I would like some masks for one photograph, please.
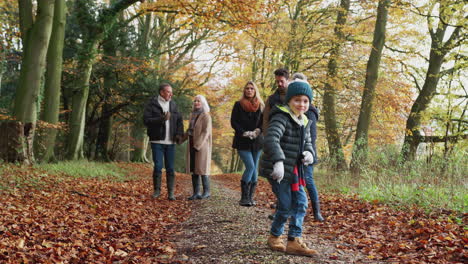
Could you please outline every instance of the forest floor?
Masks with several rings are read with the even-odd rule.
[[[9,166],[0,170],[0,263],[468,263],[468,246],[467,216],[442,211],[428,214],[417,208],[396,209],[377,202],[365,202],[353,197],[337,194],[321,193],[322,213],[326,219],[324,223],[315,222],[309,212],[304,223],[304,239],[309,246],[319,252],[319,256],[311,258],[286,255],[268,250],[266,243],[271,222],[267,216],[272,212],[271,205],[274,200],[267,182],[260,179],[256,199],[258,203],[256,207],[242,207],[238,205],[240,190],[238,174],[212,175],[212,197],[204,200],[190,201],[185,200],[191,193],[191,182],[189,174],[176,174],[176,201],[168,201],[164,178],[162,196],[157,199],[152,199],[151,167],[147,165],[121,163],[131,177],[125,180],[75,178],[69,175],[48,173],[28,167]]]

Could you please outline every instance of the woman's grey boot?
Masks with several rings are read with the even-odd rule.
[[[193,174],[192,177],[193,195],[188,198],[188,200],[190,200],[201,199],[200,190],[200,175]]]
[[[201,197],[202,199],[209,198],[210,196],[210,185],[209,176],[205,175],[202,175],[202,177],[203,193]]]
[[[312,208],[313,210],[313,214],[316,221],[323,222],[324,220],[324,219],[321,214],[320,208],[320,204],[319,201],[311,201]]]
[[[249,199],[248,194],[249,196],[249,183],[245,182],[246,181],[241,181],[241,200],[239,201],[239,205],[244,206],[249,206],[251,205]]]

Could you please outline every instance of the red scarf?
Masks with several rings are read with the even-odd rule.
[[[303,175],[299,171],[298,165],[297,164],[294,168],[293,173],[293,180],[291,184],[291,190],[294,192],[299,191],[300,186],[306,186],[306,183]]]
[[[260,104],[259,100],[255,97],[254,98],[250,100],[244,97],[239,101],[244,111],[249,112],[257,112],[260,106]]]

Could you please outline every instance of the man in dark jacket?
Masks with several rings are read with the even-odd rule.
[[[270,112],[274,107],[276,105],[284,104],[284,102],[287,90],[289,79],[289,71],[284,68],[280,68],[274,71],[275,78],[275,82],[277,86],[277,88],[273,94],[269,96],[265,103],[265,107],[263,113],[263,123],[262,128],[263,134],[266,134],[266,130],[267,130],[270,117]]]
[[[147,128],[147,133],[150,140],[152,150],[154,165],[153,177],[154,189],[153,198],[160,197],[162,168],[165,163],[168,194],[168,200],[175,200],[174,193],[175,176],[174,169],[175,145],[183,135],[183,127],[182,116],[178,111],[176,103],[171,100],[173,94],[171,85],[167,83],[162,83],[159,87],[159,95],[151,98],[147,104],[144,111],[144,123]]]
[[[265,107],[263,113],[263,119],[262,130],[264,135],[266,135],[267,130],[270,119],[271,110],[275,108],[276,105],[281,105],[285,103],[284,101],[286,96],[289,79],[289,75],[290,75],[288,70],[284,68],[279,68],[274,71],[275,81],[277,88],[273,94],[268,97],[265,103]],[[273,221],[274,214],[267,216]],[[272,191],[276,194],[276,190],[273,187]],[[276,186],[273,183],[272,186]]]

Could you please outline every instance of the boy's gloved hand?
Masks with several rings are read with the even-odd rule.
[[[314,160],[314,158],[311,152],[307,151],[305,151],[302,153],[304,158],[302,160],[305,166],[313,164]]]
[[[272,179],[278,181],[276,182],[280,183],[284,176],[284,166],[282,161],[277,161],[273,166],[273,172],[271,173]]]

